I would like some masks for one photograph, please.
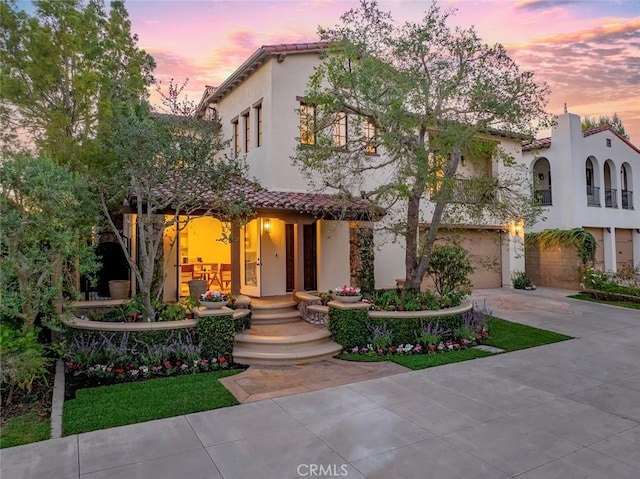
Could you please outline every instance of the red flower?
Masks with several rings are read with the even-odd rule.
[[[120,368],[118,368],[115,370],[117,374],[122,374],[124,373],[124,369]]]
[[[219,360],[220,363],[226,363],[227,360],[226,359],[223,355]]]
[[[172,367],[171,363],[169,362],[171,361],[166,361],[164,364],[164,365],[166,368],[167,369],[171,369]]]
[[[176,368],[177,367],[181,366],[182,363],[180,361],[176,361],[175,366],[176,364]]]

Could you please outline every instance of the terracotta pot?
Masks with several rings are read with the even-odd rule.
[[[109,291],[111,299],[125,299],[129,297],[130,289],[130,280],[110,280],[109,283]]]
[[[194,300],[199,300],[202,294],[206,293],[207,289],[207,280],[192,280],[188,282],[190,295]]]

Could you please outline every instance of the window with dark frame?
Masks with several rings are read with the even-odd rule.
[[[251,131],[250,118],[249,112],[248,111],[242,115],[244,120],[244,126],[245,134],[244,141],[245,153],[248,153],[250,150]]]
[[[333,127],[333,143],[335,147],[340,148],[346,148],[347,144],[347,117],[346,113],[340,112],[335,115]]]
[[[315,124],[316,120],[315,107],[312,105],[301,103],[300,108],[300,140],[301,144],[311,145],[315,145]]]
[[[375,127],[370,121],[366,120],[363,123],[363,135],[366,143],[365,146],[365,153],[374,155],[377,154],[376,136],[376,132]]]
[[[257,145],[255,146],[259,147],[263,145],[263,113],[262,104],[255,105],[256,119]]]
[[[235,157],[238,157],[240,154],[240,148],[239,127],[238,118],[235,118],[232,122],[232,126],[233,148],[233,152]]]
[[[611,147],[612,143],[611,144],[611,139],[607,138],[606,141],[606,145],[607,147]]]

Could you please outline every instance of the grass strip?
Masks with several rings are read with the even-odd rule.
[[[570,339],[570,336],[565,335],[493,317],[489,319],[489,325],[490,337],[486,338],[483,344],[501,348],[508,352],[542,345]],[[472,348],[435,354],[393,355],[389,356],[367,355],[348,353],[343,353],[337,356],[338,359],[353,361],[370,362],[391,361],[414,370],[422,369],[494,355],[493,353]]]
[[[623,307],[631,309],[640,309],[640,303],[635,303],[627,301],[620,301],[604,300],[598,299],[586,293],[579,293],[581,294],[571,295],[567,297],[580,300],[593,302],[603,304],[616,306]]]
[[[41,419],[34,412],[10,418],[0,430],[0,448],[6,448],[49,439],[51,431],[51,419]]]
[[[231,406],[239,404],[233,395],[217,380],[241,372],[241,369],[215,372],[155,379],[77,390],[75,399],[64,402],[63,417],[63,434],[68,435],[192,413],[207,410]]]

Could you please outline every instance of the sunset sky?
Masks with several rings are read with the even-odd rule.
[[[569,111],[582,116],[619,113],[633,143],[640,146],[640,0],[451,0],[440,2],[443,6],[457,8],[454,23],[464,27],[474,25],[482,39],[488,43],[503,43],[514,59],[524,67],[535,71],[538,79],[547,82],[552,90],[548,110],[560,114],[566,101]],[[189,79],[188,92],[192,99],[199,100],[205,85],[217,86],[260,46],[269,44],[316,41],[318,25],[332,26],[338,23],[341,14],[359,3],[351,0],[268,0],[246,1],[126,0],[132,23],[132,31],[139,35],[139,45],[153,55],[157,63],[156,77],[164,81]],[[418,20],[428,7],[430,0],[379,0],[379,6],[399,21]]]

